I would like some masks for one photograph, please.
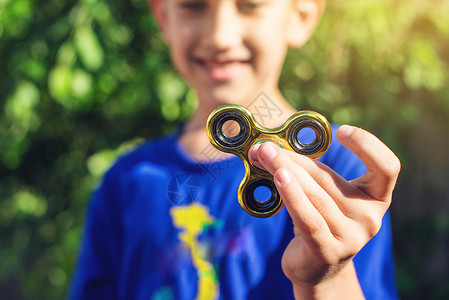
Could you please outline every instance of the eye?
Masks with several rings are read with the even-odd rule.
[[[192,11],[199,11],[205,8],[206,8],[207,4],[206,1],[183,1],[180,3],[180,7],[183,9],[189,10]]]
[[[240,1],[239,5],[238,3],[239,8],[241,11],[250,12],[255,10],[261,7],[265,4],[265,1],[253,0],[247,0],[243,1]]]

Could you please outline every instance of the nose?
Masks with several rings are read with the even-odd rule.
[[[218,51],[223,51],[231,48],[237,45],[241,42],[241,29],[238,12],[233,1],[217,1],[212,13],[209,16],[208,26],[205,25],[203,39],[204,45],[213,50]]]

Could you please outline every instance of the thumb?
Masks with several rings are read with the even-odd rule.
[[[353,184],[375,199],[387,201],[391,201],[391,195],[397,180],[400,170],[400,161],[390,149],[376,137],[363,129],[347,125],[342,125],[337,131],[337,139],[347,148],[356,155],[364,163],[367,168],[366,173],[361,177],[352,181]]]

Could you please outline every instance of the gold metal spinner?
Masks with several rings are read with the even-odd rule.
[[[243,209],[252,216],[259,217],[270,217],[282,209],[283,203],[273,181],[273,177],[270,173],[255,166],[248,160],[248,151],[255,144],[270,141],[282,148],[287,149],[312,158],[317,158],[326,152],[331,142],[331,128],[327,120],[321,115],[312,111],[301,111],[294,114],[280,127],[271,129],[261,126],[247,109],[238,105],[230,104],[218,107],[210,115],[207,122],[207,134],[210,141],[218,150],[236,155],[241,158],[244,163],[246,171],[238,190],[238,200]],[[314,140],[309,143],[300,141],[298,135],[303,128],[312,128],[314,135]],[[255,191],[262,186],[267,187],[271,194],[267,200],[256,200]],[[225,128],[230,126],[238,130],[237,134],[225,134]]]

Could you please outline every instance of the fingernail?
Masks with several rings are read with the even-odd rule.
[[[275,176],[275,180],[281,185],[285,185],[291,182],[292,178],[291,172],[287,169],[283,168],[278,170]]]
[[[338,128],[339,136],[345,138],[351,136],[355,129],[355,127],[348,125],[343,125]]]
[[[262,150],[264,150],[260,153],[260,157],[263,161],[267,162],[271,160],[276,157],[277,153],[277,152],[273,145],[269,142],[267,142]]]
[[[250,157],[253,161],[257,162],[258,161],[257,156],[258,149],[259,149],[261,144],[257,144],[253,146],[250,150],[250,156],[252,157]]]

